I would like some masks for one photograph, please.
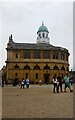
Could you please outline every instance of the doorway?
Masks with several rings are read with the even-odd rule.
[[[50,74],[46,73],[45,75],[44,73],[44,81],[48,86],[49,82],[49,78]]]

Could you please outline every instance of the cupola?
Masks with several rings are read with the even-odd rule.
[[[43,22],[42,21],[42,26],[40,26],[37,32],[37,43],[48,43],[49,45],[49,39],[48,34],[49,32],[46,26],[45,27]]]

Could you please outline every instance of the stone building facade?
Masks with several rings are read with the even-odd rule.
[[[12,36],[13,35],[9,36],[9,42],[8,42],[6,50],[7,50],[7,58],[6,62],[7,74],[7,82],[9,83],[13,83],[14,80],[17,79],[17,83],[21,81],[24,77],[25,80],[28,75],[29,78],[31,83],[38,83],[40,79],[45,83],[49,83],[51,82],[54,75],[60,73],[61,73],[62,76],[68,72],[69,70],[69,62],[68,57],[69,59],[69,53],[67,49],[65,48],[54,46],[50,44],[50,41],[48,36],[49,32],[46,26],[45,27],[43,23],[42,24],[39,28],[37,32],[37,42],[35,44],[29,43],[15,43],[13,40]]]

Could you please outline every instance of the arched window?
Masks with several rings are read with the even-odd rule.
[[[27,64],[25,67],[24,65],[24,69],[29,70],[30,70],[30,68]]]
[[[34,66],[35,71],[36,70],[40,70],[40,68],[37,64],[36,66]]]
[[[13,67],[17,69],[18,68],[20,67],[16,64],[16,65]]]
[[[41,39],[41,34],[39,32],[39,36]]]
[[[65,67],[63,66],[62,65],[61,70],[65,70]]]
[[[46,39],[48,36],[48,34],[46,34]]]
[[[44,39],[45,35],[43,32],[43,37]]]
[[[55,70],[59,70],[58,66],[54,66],[53,70],[54,69]]]
[[[50,70],[50,68],[47,64],[44,68],[44,70]]]

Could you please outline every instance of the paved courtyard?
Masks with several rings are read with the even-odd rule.
[[[19,86],[15,87],[14,87],[11,85],[7,85],[6,87],[5,85],[3,89],[2,87],[2,117],[5,118],[72,118],[73,116],[73,93],[70,93],[68,89],[67,88],[67,93],[53,93],[53,86],[51,85],[41,85],[43,86],[35,85],[30,85],[30,88],[28,89],[24,88],[26,89],[20,89],[20,87]],[[64,84],[63,87],[64,89]]]

